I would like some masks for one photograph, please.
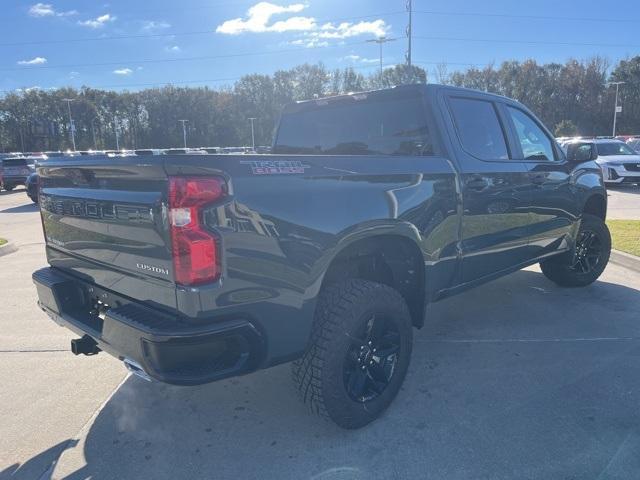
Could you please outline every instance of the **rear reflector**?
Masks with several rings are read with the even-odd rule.
[[[187,286],[199,285],[216,281],[220,276],[219,255],[216,235],[204,229],[201,218],[203,207],[221,198],[225,192],[225,183],[222,178],[214,177],[169,177],[169,214],[175,282]]]

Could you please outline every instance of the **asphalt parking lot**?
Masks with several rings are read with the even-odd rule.
[[[308,415],[293,393],[288,365],[200,387],[182,388],[150,383],[127,375],[123,366],[105,354],[94,357],[74,357],[67,348],[72,335],[54,324],[37,308],[30,273],[45,263],[41,229],[37,208],[29,204],[23,190],[0,194],[0,236],[8,238],[20,249],[0,259],[0,479],[92,479],[165,478],[313,479],[332,480],[408,478],[455,479],[631,479],[640,476],[640,273],[611,264],[599,282],[580,290],[558,289],[533,267],[432,306],[426,328],[416,333],[412,364],[401,393],[383,418],[360,431],[344,431]],[[640,213],[640,193],[612,191],[611,218],[623,218],[633,207]]]

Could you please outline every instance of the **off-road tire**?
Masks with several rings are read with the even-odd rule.
[[[541,269],[545,276],[560,286],[567,287],[581,287],[586,286],[596,281],[603,272],[606,267],[609,260],[611,248],[611,237],[608,228],[603,220],[596,216],[588,214],[583,214],[580,227],[577,238],[580,239],[585,232],[592,232],[597,238],[600,255],[596,265],[587,272],[584,272],[575,266],[576,255],[579,255],[579,251],[575,252],[571,252],[547,259],[540,263]]]
[[[354,429],[362,427],[379,417],[395,398],[406,375],[410,360],[412,345],[412,322],[406,302],[398,292],[385,285],[358,279],[351,279],[328,286],[320,295],[308,348],[302,358],[294,362],[292,370],[293,379],[302,400],[313,413],[331,420],[344,429]],[[368,325],[369,319],[383,316],[393,330],[399,348],[394,360],[394,368],[386,386],[378,396],[365,402],[355,401],[348,393],[346,383],[347,354],[353,350],[353,337]]]

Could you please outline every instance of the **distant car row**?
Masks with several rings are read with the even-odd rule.
[[[580,140],[616,140],[621,141],[625,143],[636,152],[640,155],[640,135],[621,135],[616,137],[604,136],[587,136],[565,137],[559,137],[555,139],[561,144],[571,141]]]
[[[252,153],[265,154],[270,152],[270,147],[258,146],[254,150],[250,147],[211,147],[189,148],[152,149],[116,150],[59,151],[35,152],[24,153],[20,152],[0,153],[0,190],[12,191],[16,186],[24,185],[27,189],[27,194],[37,204],[37,175],[34,170],[38,162],[43,162],[50,158],[65,157],[74,157],[94,155],[121,156],[133,156],[162,155],[166,154],[177,155],[183,154],[194,155],[221,154],[247,154]]]
[[[640,145],[640,138],[635,137],[627,138],[626,142],[621,139],[609,137],[579,137],[568,139],[558,139],[560,145],[570,160],[577,161],[584,161],[595,160],[601,167],[605,183],[610,185],[621,184],[640,184],[640,152],[633,147]]]

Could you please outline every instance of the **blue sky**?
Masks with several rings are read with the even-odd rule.
[[[404,0],[271,0],[267,2],[239,0],[158,0],[154,1],[112,0],[107,3],[72,0],[45,0],[39,3],[3,0],[0,9],[0,91],[31,87],[88,86],[135,90],[150,85],[167,83],[222,86],[247,73],[270,73],[302,63],[323,61],[328,68],[353,66],[365,74],[377,69],[378,47],[365,41],[383,34],[398,39],[384,46],[384,64],[402,62],[406,48],[404,32],[407,21]],[[573,57],[581,59],[598,54],[613,61],[640,53],[640,41],[636,33],[640,18],[640,2],[632,0],[617,1],[613,12],[600,0],[537,0],[531,3],[512,0],[413,0],[414,16],[413,60],[432,72],[436,63],[447,63],[449,71],[511,59],[533,58],[540,62],[563,61]]]

